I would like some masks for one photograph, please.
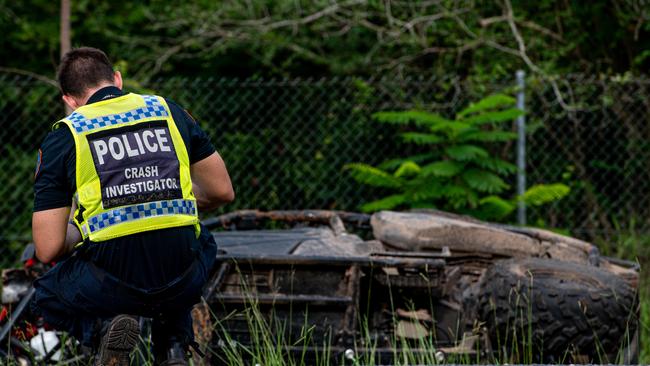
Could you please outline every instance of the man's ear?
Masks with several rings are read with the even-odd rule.
[[[69,95],[65,95],[65,93],[62,97],[62,98],[64,102],[71,110],[75,110],[76,109],[80,106],[75,99],[75,98]]]
[[[123,85],[123,82],[122,77],[120,71],[115,71],[114,74],[114,84],[117,88],[122,89]]]

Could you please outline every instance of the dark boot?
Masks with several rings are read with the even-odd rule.
[[[184,366],[188,365],[187,356],[187,350],[185,346],[180,342],[172,341],[164,352],[156,355],[155,364],[162,366]]]
[[[128,366],[130,361],[129,355],[135,347],[139,337],[139,323],[135,316],[122,314],[113,318],[105,332],[101,340],[98,353],[95,358],[95,366]]]

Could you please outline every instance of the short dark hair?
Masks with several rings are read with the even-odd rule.
[[[84,96],[86,90],[94,87],[103,82],[114,82],[114,71],[111,63],[106,54],[102,51],[98,49],[90,47],[73,48],[63,56],[57,71],[57,79],[63,94],[78,97]]]

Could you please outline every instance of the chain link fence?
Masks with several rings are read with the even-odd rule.
[[[237,195],[236,201],[223,209],[259,208],[265,210],[311,208],[357,210],[360,204],[380,197],[384,192],[358,184],[342,169],[346,163],[359,162],[374,164],[413,152],[414,147],[400,143],[396,137],[396,128],[374,122],[371,116],[376,111],[388,110],[423,109],[451,116],[470,102],[495,92],[515,93],[514,74],[512,80],[478,84],[451,77],[443,79],[366,80],[353,78],[308,80],[163,79],[150,81],[145,87],[129,80],[124,88],[136,92],[161,94],[187,108],[207,132],[227,163]],[[581,75],[570,75],[555,79],[526,78],[527,157],[527,184],[561,182],[571,186],[571,194],[555,204],[528,211],[528,223],[564,229],[569,233],[586,239],[607,238],[623,231],[646,232],[650,229],[650,116],[650,80],[601,78]],[[50,83],[25,76],[0,73],[0,134],[2,138],[0,168],[0,265],[14,263],[21,249],[30,239],[33,177],[38,148],[53,122],[65,115],[57,87]],[[515,143],[507,143],[499,150],[502,157],[514,163]],[[512,175],[509,182],[514,191],[516,176]]]

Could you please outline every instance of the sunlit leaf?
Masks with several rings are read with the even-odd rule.
[[[494,94],[482,99],[479,102],[470,104],[469,106],[461,111],[457,114],[457,118],[461,119],[468,115],[479,112],[498,108],[506,106],[511,106],[515,104],[516,100],[512,97],[507,95],[501,94]]]
[[[406,177],[416,175],[421,171],[421,167],[414,162],[410,161],[405,161],[395,172],[393,175],[396,177]]]
[[[382,210],[389,210],[394,208],[400,205],[406,201],[405,196],[400,194],[392,195],[379,200],[374,201],[364,204],[359,208],[364,212],[372,212]]]
[[[379,169],[388,171],[396,169],[406,161],[411,161],[418,164],[426,161],[427,160],[436,158],[440,154],[434,153],[424,153],[426,154],[421,154],[409,156],[410,157],[404,158],[392,159],[382,163],[378,167]]]
[[[451,121],[437,114],[432,113],[419,110],[410,110],[406,111],[396,111],[376,112],[372,117],[379,122],[392,124],[403,125],[410,123],[420,126],[434,126],[443,123],[449,123]]]
[[[564,184],[559,183],[544,185],[546,184],[541,184],[535,185],[526,190],[522,197],[518,198],[528,204],[534,206],[538,206],[560,200],[570,193],[570,188]]]
[[[344,169],[350,170],[353,178],[360,183],[361,183],[377,187],[393,188],[397,188],[403,185],[404,182],[399,178],[392,175],[384,171],[366,164],[358,163],[353,163],[344,165]]]

